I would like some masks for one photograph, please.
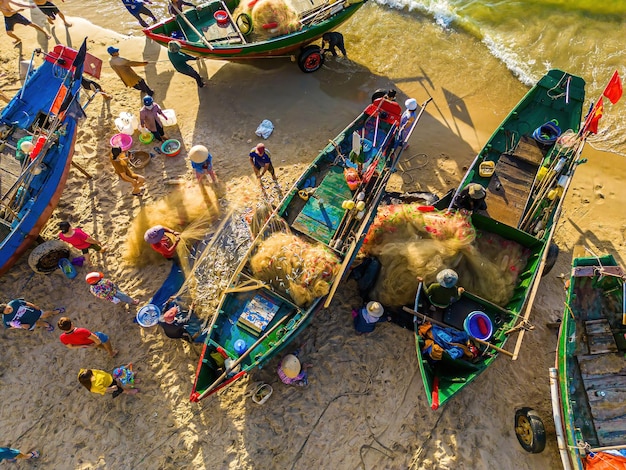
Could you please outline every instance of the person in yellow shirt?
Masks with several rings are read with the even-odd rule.
[[[78,379],[81,384],[91,392],[103,395],[111,393],[114,398],[123,393],[131,395],[138,393],[139,389],[132,387],[125,388],[120,381],[114,379],[112,375],[105,371],[94,369],[81,369],[78,375]]]
[[[111,56],[109,63],[111,67],[127,87],[132,87],[143,92],[149,96],[153,96],[154,92],[140,76],[134,71],[132,67],[145,66],[149,63],[146,61],[131,61],[125,58],[119,56],[119,49],[110,45],[107,49],[107,51]]]

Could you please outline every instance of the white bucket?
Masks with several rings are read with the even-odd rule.
[[[166,117],[167,118],[162,118],[164,117],[159,115],[159,118],[161,122],[164,127],[177,125],[176,124],[177,122],[175,112],[173,109],[165,109],[164,108],[163,113]]]
[[[135,130],[139,127],[139,123],[136,117],[132,114],[125,112],[121,112],[119,117],[114,120],[115,125],[119,132],[125,134],[129,135],[133,135]]]

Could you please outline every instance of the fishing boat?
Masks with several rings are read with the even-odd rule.
[[[607,451],[624,451],[626,446],[626,361],[624,357],[626,350],[626,274],[611,254],[597,256],[580,246],[575,247],[565,309],[560,327],[555,367],[550,372],[553,412],[559,449],[564,469],[626,468],[626,454],[611,455]]]
[[[398,104],[383,97],[368,105],[365,110],[320,152],[268,217],[263,217],[254,230],[255,237],[224,292],[211,323],[198,365],[190,400],[196,402],[230,385],[253,369],[263,365],[297,336],[311,321],[316,310],[329,305],[336,290],[355,257],[374,217],[388,181],[426,105],[409,127],[401,127],[401,109]]]
[[[585,91],[583,79],[559,70],[551,70],[526,94],[498,127],[474,160],[455,193],[439,203],[452,211],[462,211],[459,205],[463,192],[469,185],[478,184],[485,198],[486,210],[474,210],[469,219],[479,241],[486,242],[496,247],[493,257],[503,276],[512,278],[510,295],[497,301],[490,300],[486,295],[466,287],[459,300],[451,304],[436,318],[420,286],[412,312],[418,311],[414,325],[419,368],[429,404],[435,410],[462,390],[488,368],[501,353],[517,359],[524,332],[532,327],[528,320],[541,277],[555,262],[558,251],[552,240],[564,199],[584,145],[584,137],[579,135]],[[451,333],[466,333],[470,346],[477,348],[471,354],[453,358],[445,348],[441,359],[436,361],[427,352],[427,335],[420,335],[421,320]],[[465,277],[459,272],[458,286],[477,286],[475,279],[481,276],[480,267]],[[519,333],[513,352],[503,348],[512,333]],[[514,260],[501,254],[512,247],[520,254]]]
[[[78,118],[82,116],[82,109],[77,103],[85,54],[59,44],[49,53],[34,51],[23,86],[0,113],[0,140],[3,151],[0,155],[2,160],[0,176],[0,276],[9,269],[39,235],[40,231],[51,215],[60,198],[68,175],[73,154],[77,131]],[[34,69],[33,63],[36,54],[43,54],[43,63]],[[38,262],[46,263],[44,256],[38,258]],[[54,270],[58,260],[54,260]]]
[[[165,47],[174,39],[180,43],[182,51],[193,56],[224,60],[239,60],[278,57],[297,56],[297,63],[303,72],[308,73],[318,70],[324,62],[324,54],[320,47],[310,44],[321,38],[323,34],[336,28],[351,17],[368,0],[254,0],[250,2],[241,2],[237,0],[219,0],[205,3],[193,9],[183,11],[143,30],[146,36]]]

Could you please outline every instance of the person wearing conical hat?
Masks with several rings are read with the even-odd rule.
[[[362,308],[357,311],[354,309],[352,313],[353,317],[354,325],[357,335],[367,334],[373,332],[375,328],[375,324],[382,321],[387,321],[387,318],[383,317],[384,309],[380,303],[375,301],[370,301]]]
[[[277,369],[278,376],[284,384],[302,387],[306,387],[308,384],[308,374],[306,369],[312,365],[306,364],[302,365],[299,360],[300,350],[298,349],[292,353],[284,356]]]
[[[460,192],[455,201],[454,207],[472,212],[487,209],[487,205],[485,201],[486,195],[486,191],[484,187],[477,183],[470,183]]]
[[[206,175],[207,182],[209,176],[213,185],[218,183],[217,177],[213,169],[212,160],[212,156],[204,145],[194,145],[188,153],[192,168],[194,169],[198,182],[201,184]]]
[[[453,269],[443,269],[437,274],[435,283],[432,283],[426,287],[424,291],[432,305],[437,308],[443,309],[447,308],[450,304],[459,300],[464,290],[463,288],[457,286],[458,279],[458,275]],[[422,282],[422,279],[418,277],[418,281]]]

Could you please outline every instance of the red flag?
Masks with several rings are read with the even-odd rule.
[[[600,98],[594,107],[591,111],[586,120],[587,123],[584,129],[585,132],[589,132],[597,134],[598,128],[598,123],[603,114],[603,99],[601,96]]]
[[[603,95],[609,99],[613,105],[621,98],[623,91],[622,84],[621,80],[617,71],[616,70],[611,79],[605,89]]]

